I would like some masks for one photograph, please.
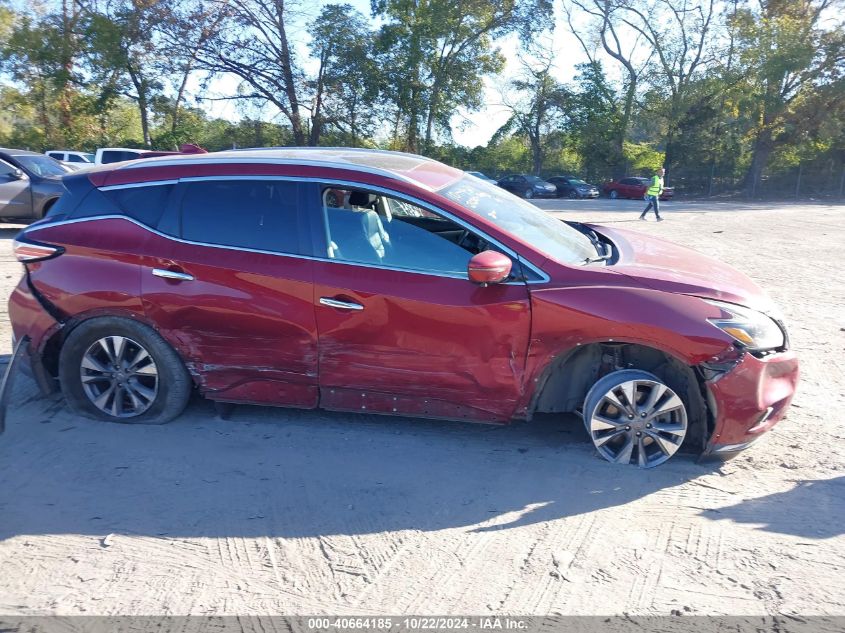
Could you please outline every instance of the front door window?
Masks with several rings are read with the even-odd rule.
[[[412,203],[396,198],[366,191],[327,187],[322,191],[324,222],[326,237],[326,254],[329,258],[354,263],[452,276],[466,277],[468,263],[472,256],[491,247],[488,242],[449,219]]]

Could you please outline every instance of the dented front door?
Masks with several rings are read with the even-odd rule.
[[[530,330],[530,306],[527,285],[516,283],[481,287],[464,279],[358,265],[334,261],[315,261],[315,295],[319,341],[320,405],[330,409],[368,411],[475,420],[504,421],[511,417],[523,387],[523,374]]]

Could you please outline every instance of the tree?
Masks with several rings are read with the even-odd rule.
[[[546,140],[555,129],[562,127],[569,100],[569,93],[551,74],[554,56],[550,46],[542,47],[534,47],[530,58],[527,54],[520,59],[522,68],[520,75],[509,83],[516,92],[516,99],[504,94],[505,105],[512,111],[510,119],[498,132],[500,134],[507,131],[523,135],[528,139],[531,150],[533,173],[540,175],[544,165]]]
[[[667,91],[669,96],[664,139],[666,172],[670,173],[677,160],[676,146],[683,129],[680,125],[687,117],[686,109],[695,104],[689,97],[693,84],[715,59],[713,31],[716,14],[716,0],[701,0],[697,3],[686,0],[655,0],[649,3],[644,0],[628,0],[619,4],[618,11],[623,22],[643,39],[657,63],[650,65],[646,78],[653,88]]]
[[[745,180],[746,193],[756,196],[762,174],[773,152],[781,146],[794,140],[796,129],[815,129],[825,117],[820,115],[841,109],[845,94],[843,83],[843,63],[845,59],[845,30],[840,13],[834,11],[843,4],[834,0],[761,0],[759,10],[740,8],[732,15],[731,28],[735,30],[741,62],[745,69],[750,97],[747,106],[753,117],[752,138],[752,156]],[[821,28],[828,13],[838,17],[837,23],[831,28]]]
[[[213,0],[212,5],[222,18],[196,53],[197,66],[212,73],[232,74],[242,81],[242,91],[230,98],[255,100],[276,106],[290,124],[295,144],[306,145],[309,139],[302,111],[307,100],[302,95],[306,82],[304,73],[299,66],[288,35],[289,22],[295,18],[295,5],[289,0]]]
[[[23,86],[37,104],[39,122],[47,138],[57,144],[74,140],[76,87],[82,82],[77,72],[76,63],[81,50],[76,31],[79,15],[77,7],[66,0],[62,0],[59,10],[39,15],[17,13],[3,6],[0,16],[3,34],[2,67],[12,78]]]
[[[118,95],[126,96],[136,103],[140,117],[144,146],[152,147],[150,111],[154,99],[165,88],[161,78],[166,76],[170,70],[170,58],[155,39],[167,17],[164,7],[156,2],[144,2],[136,0],[117,0],[100,5],[95,1],[85,7],[85,38],[89,44],[87,53],[92,85],[99,87],[101,109],[107,106]]]
[[[599,50],[620,65],[624,76],[621,88],[622,98],[618,99],[609,82],[603,80],[595,84],[595,89],[602,91],[602,100],[607,104],[615,104],[618,113],[613,117],[614,122],[613,133],[614,153],[620,157],[624,157],[624,147],[633,117],[640,80],[651,59],[651,51],[642,52],[641,39],[635,34],[625,33],[626,24],[621,14],[626,4],[621,0],[564,0],[564,10],[570,30],[580,43],[590,65],[594,68],[600,68]],[[626,165],[621,160],[614,168],[613,176],[617,178],[626,175]],[[587,22],[585,30],[575,24],[579,17]]]
[[[380,29],[378,44],[380,65],[386,71],[385,94],[394,109],[394,144],[401,149],[426,152],[432,145],[435,131],[450,132],[451,117],[457,108],[473,110],[482,106],[483,76],[501,71],[504,61],[492,44],[492,38],[518,31],[526,34],[537,21],[537,15],[547,14],[550,8],[550,0],[372,0],[373,13],[382,16],[386,22]]]
[[[374,57],[371,44],[373,36],[363,15],[347,4],[325,6],[310,26],[309,32],[311,36],[310,49],[313,57],[319,61],[316,77],[308,82],[312,93],[310,143],[316,146],[327,128],[336,132],[352,145],[359,145],[363,139],[374,134],[377,121],[377,106],[382,86],[382,77]]]
[[[606,77],[601,62],[595,61],[581,64],[575,67],[579,72],[576,78],[576,84],[570,99],[569,120],[568,128],[573,142],[582,160],[583,176],[590,181],[606,179],[618,175],[619,166],[625,165],[624,145],[619,144],[620,135],[624,140],[623,127],[621,119],[624,111]]]

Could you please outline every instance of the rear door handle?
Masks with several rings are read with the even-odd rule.
[[[360,311],[364,309],[363,305],[353,302],[343,301],[327,297],[322,297],[318,300],[320,304],[326,306],[341,309]]]
[[[152,274],[157,277],[174,280],[183,281],[193,281],[195,277],[187,273],[171,270],[156,268],[152,270]]]

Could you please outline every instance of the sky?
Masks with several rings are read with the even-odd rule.
[[[509,119],[509,111],[502,103],[502,89],[518,71],[519,63],[517,56],[519,48],[518,37],[513,35],[494,41],[506,61],[504,72],[497,77],[484,77],[486,106],[477,112],[457,111],[452,120],[454,142],[470,147],[487,144],[492,135]],[[578,40],[570,33],[562,11],[555,3],[556,27],[552,35],[552,47],[556,56],[553,72],[558,80],[563,83],[571,82],[576,74],[575,65],[587,60]],[[234,101],[205,101],[200,104],[211,116],[238,121],[243,115],[282,122],[275,109],[269,106],[258,110],[251,105],[246,111]],[[220,77],[211,82],[205,94],[209,97],[221,97],[236,93],[238,81],[231,77]],[[308,59],[307,38],[298,38],[295,45],[301,61]],[[370,0],[347,0],[364,15],[370,16]],[[328,1],[322,0],[312,5],[314,16]],[[199,80],[195,80],[195,91],[199,85]]]

